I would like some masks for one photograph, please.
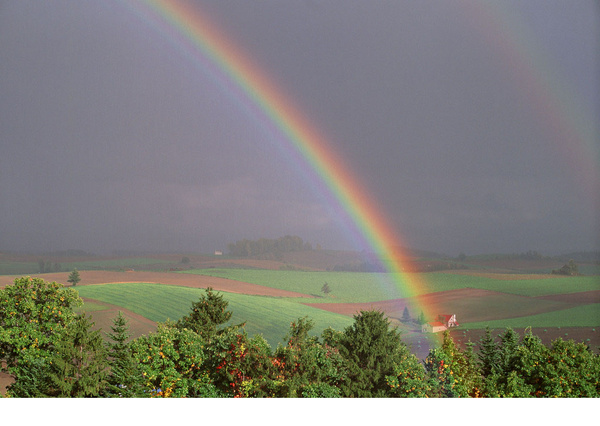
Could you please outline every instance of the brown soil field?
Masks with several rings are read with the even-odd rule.
[[[339,304],[333,303],[312,303],[307,305],[317,308],[345,315],[351,316],[362,310],[376,309],[384,312],[392,319],[402,319],[404,308],[408,307],[409,311],[414,318],[420,314],[414,310],[421,306],[434,306],[442,313],[456,313],[458,322],[472,322],[532,315],[577,306],[581,304],[567,300],[534,298],[478,289],[465,288],[454,290],[427,294],[413,298],[388,300],[379,302]]]
[[[466,275],[486,278],[490,278],[498,280],[531,280],[551,278],[556,278],[560,277],[559,275],[545,274],[530,274],[520,273],[522,274],[514,273],[509,273],[495,272],[489,271],[483,272],[478,270],[462,269],[457,270],[446,270],[442,272],[447,274],[462,275]]]
[[[277,297],[303,297],[312,298],[313,296],[300,293],[276,289],[229,279],[199,275],[167,272],[137,271],[126,272],[110,271],[80,271],[81,282],[77,286],[100,284],[133,282],[152,283],[200,288],[212,287],[214,290],[236,293]],[[34,275],[50,282],[56,281],[69,287],[68,272],[52,273]],[[15,278],[19,278],[22,276],[11,276],[5,275],[0,277],[0,288],[13,283]]]
[[[574,293],[553,295],[541,296],[536,297],[536,299],[551,300],[560,302],[577,304],[578,305],[583,304],[600,303],[600,290],[593,290],[595,291],[590,291]]]

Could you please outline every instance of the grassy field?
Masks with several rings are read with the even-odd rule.
[[[262,334],[273,347],[283,340],[291,322],[306,315],[315,321],[314,334],[320,334],[326,327],[331,326],[337,330],[341,330],[352,323],[352,319],[346,316],[332,313],[309,307],[287,299],[283,299],[228,293],[222,293],[229,304],[229,308],[233,313],[232,324],[246,322],[246,330],[250,335]],[[123,307],[156,322],[161,322],[168,319],[177,320],[189,312],[192,302],[197,301],[201,295],[205,294],[204,290],[194,288],[145,283],[125,283],[87,286],[77,287],[81,297],[89,298]],[[86,303],[82,309],[88,311]]]
[[[600,304],[591,304],[572,308],[516,318],[467,323],[463,323],[462,326],[467,329],[482,329],[486,327],[502,329],[506,327],[518,328],[523,327],[597,327],[600,334]]]
[[[326,301],[330,303],[346,303],[371,302],[404,297],[402,287],[410,284],[405,280],[394,289],[391,283],[397,282],[391,274],[379,273],[331,272],[318,272],[230,269],[205,269],[180,272],[220,277],[318,296],[322,296],[321,288],[326,281],[332,291]],[[427,284],[428,289],[410,287],[416,296],[430,291],[437,292],[467,288],[474,288],[532,297],[556,294],[571,293],[600,289],[600,276],[564,277],[560,276],[534,279],[520,279],[516,273],[514,279],[496,278],[481,276],[436,272],[416,274]]]

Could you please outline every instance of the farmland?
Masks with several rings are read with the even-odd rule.
[[[208,286],[224,294],[234,314],[232,323],[245,322],[249,334],[261,333],[273,347],[282,342],[291,321],[307,315],[317,323],[313,334],[319,334],[326,326],[342,329],[351,323],[353,315],[361,310],[380,309],[402,330],[405,339],[422,358],[426,353],[431,336],[422,335],[417,324],[401,321],[404,309],[408,308],[411,317],[416,319],[422,306],[435,306],[434,312],[455,313],[461,325],[454,333],[460,332],[461,339],[467,341],[469,333],[475,336],[488,325],[495,329],[535,327],[545,331],[546,339],[574,336],[597,347],[600,343],[595,327],[600,329],[600,284],[598,276],[565,277],[540,273],[541,269],[558,267],[546,261],[538,266],[527,264],[535,273],[516,273],[515,267],[523,264],[508,264],[505,260],[495,266],[488,258],[482,267],[435,272],[404,274],[398,276],[382,273],[348,272],[332,272],[332,261],[344,262],[343,253],[327,252],[306,252],[291,258],[272,260],[191,255],[187,270],[180,262],[182,255],[101,259],[72,258],[63,260],[60,264],[81,267],[82,282],[76,287],[85,303],[81,310],[91,314],[99,327],[107,330],[117,312],[121,309],[129,320],[132,334],[136,336],[147,333],[159,322],[177,319],[186,314],[191,305]],[[34,259],[21,258],[17,261],[2,258],[4,270],[13,272],[35,267]],[[67,284],[67,271],[35,275],[48,280]],[[0,275],[0,286],[10,284],[18,275]],[[331,292],[325,295],[321,289],[326,282]],[[571,328],[571,333],[564,331],[565,326]]]

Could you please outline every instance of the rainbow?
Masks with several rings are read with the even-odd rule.
[[[199,9],[179,0],[150,0],[141,2],[131,10],[173,42],[180,49],[184,49],[186,56],[201,64],[203,69],[207,66],[206,60],[218,70],[220,80],[225,79],[227,86],[233,84],[264,116],[268,122],[276,127],[296,158],[300,158],[314,175],[328,199],[333,198],[348,216],[363,247],[368,247],[389,273],[381,276],[382,281],[396,297],[413,297],[427,292],[427,285],[420,274],[411,273],[411,265],[408,255],[400,249],[403,239],[378,209],[356,177],[351,174],[340,160],[323,135],[318,132],[273,83],[271,79],[216,27]],[[437,315],[432,306],[419,306],[427,318]]]
[[[544,53],[544,48],[537,43],[535,36],[512,8],[501,2],[467,1],[462,6],[466,22],[477,35],[481,36],[484,41],[499,58],[498,63],[505,64],[507,72],[511,77],[516,88],[522,93],[528,93],[528,101],[538,117],[539,123],[546,131],[547,138],[554,144],[553,148],[565,161],[565,165],[576,177],[583,194],[591,199],[595,207],[600,209],[600,147],[597,124],[597,117],[577,99],[575,92]]]

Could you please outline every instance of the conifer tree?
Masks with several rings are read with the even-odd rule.
[[[386,376],[393,376],[395,372],[395,366],[401,364],[401,354],[400,349],[402,344],[398,330],[394,327],[390,327],[389,319],[384,316],[383,312],[371,310],[372,311],[362,311],[354,317],[354,323],[339,336],[339,353],[346,359],[348,368],[348,380],[340,385],[344,396],[351,397],[385,397],[390,388],[386,380]]]
[[[501,340],[498,358],[499,373],[507,375],[512,369],[512,365],[516,357],[518,357],[517,349],[519,345],[520,337],[511,327],[507,327],[504,334],[500,335],[500,340]]]
[[[108,337],[112,340],[112,343],[108,343],[110,371],[107,381],[107,386],[105,392],[105,396],[112,397],[143,397],[149,395],[143,391],[143,377],[138,363],[134,360],[129,342],[128,322],[119,310],[119,314],[115,318],[111,327],[112,333],[106,333]]]
[[[409,308],[405,306],[403,313],[402,319],[404,322],[408,322],[410,319],[410,314],[408,309]]]
[[[50,392],[51,396],[64,397],[94,397],[99,396],[105,384],[107,362],[106,361],[106,353],[99,330],[91,331],[93,324],[88,316],[83,315],[78,317],[68,325],[60,340],[56,343],[55,352],[51,359],[51,370],[50,374],[51,388]]]
[[[230,329],[243,326],[245,324],[239,324],[234,326],[217,328],[228,322],[231,318],[232,312],[227,310],[228,303],[221,294],[214,293],[212,287],[207,287],[205,295],[201,296],[199,300],[191,305],[191,312],[177,321],[176,327],[180,329],[188,329],[193,331],[208,340],[215,335],[220,334]]]
[[[79,272],[77,269],[75,269],[69,274],[67,282],[71,283],[73,285],[71,286],[76,286],[81,280]]]
[[[485,335],[479,340],[479,350],[478,357],[483,375],[486,377],[493,373],[498,371],[499,367],[499,349],[495,341],[489,326],[486,329]]]

